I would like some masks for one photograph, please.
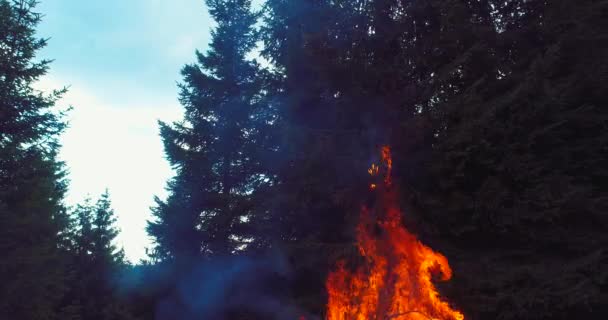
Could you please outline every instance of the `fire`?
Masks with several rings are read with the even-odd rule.
[[[357,245],[362,258],[361,266],[355,271],[349,271],[345,261],[339,261],[336,269],[328,277],[326,284],[328,293],[327,320],[426,320],[430,319],[457,320],[465,319],[463,314],[451,308],[448,303],[442,300],[432,281],[436,277],[444,281],[451,279],[452,273],[446,257],[421,243],[415,236],[402,226],[401,213],[397,204],[397,192],[392,186],[391,175],[392,161],[389,147],[383,147],[381,155],[384,174],[383,184],[372,184],[369,188],[378,192],[378,200],[373,208],[363,208],[357,230]],[[379,175],[381,169],[376,164],[367,171],[373,176]]]

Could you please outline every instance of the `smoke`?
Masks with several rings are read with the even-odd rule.
[[[277,254],[253,257],[243,256],[232,256],[194,263],[188,270],[179,274],[175,287],[170,294],[158,303],[155,314],[155,320],[171,320],[176,319],[189,320],[212,319],[225,320],[234,319],[297,320],[303,316],[309,320],[314,318],[306,314],[287,299],[288,295],[289,270],[288,265],[283,256]]]

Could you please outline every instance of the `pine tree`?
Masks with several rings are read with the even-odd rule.
[[[461,83],[459,90],[438,105],[444,115],[430,162],[430,188],[422,188],[426,219],[458,248],[454,249],[455,274],[462,274],[453,285],[459,288],[455,295],[475,318],[521,319],[530,317],[560,319],[574,318],[601,319],[605,317],[606,296],[600,293],[606,282],[606,272],[589,273],[585,270],[601,270],[608,260],[604,247],[607,242],[604,207],[606,196],[600,189],[606,185],[606,148],[608,136],[603,128],[607,122],[605,87],[608,71],[606,37],[608,30],[605,17],[608,1],[513,1],[493,1],[495,25],[498,32],[495,50],[494,78],[470,72],[473,81]],[[482,279],[472,270],[482,270],[492,276]]]
[[[259,79],[259,65],[246,57],[256,45],[257,33],[254,27],[259,15],[252,12],[250,0],[209,0],[206,5],[217,24],[209,49],[205,54],[197,52],[198,63],[186,65],[181,72],[185,80],[180,86],[180,100],[185,109],[184,121],[172,124],[161,123],[161,133],[164,143],[167,157],[177,171],[177,175],[168,185],[170,195],[166,202],[157,200],[158,205],[154,210],[155,220],[149,223],[148,231],[156,240],[155,254],[162,259],[171,258],[186,260],[194,257],[232,254],[250,245],[251,239],[248,225],[255,213],[256,191],[268,184],[271,177],[267,174],[264,159],[271,150],[269,131],[272,124],[272,114],[262,102],[262,83]]]
[[[120,264],[124,263],[124,253],[122,249],[118,249],[115,243],[115,239],[120,231],[115,227],[116,219],[111,203],[109,192],[106,190],[94,204],[90,198],[86,198],[82,203],[78,204],[71,215],[73,220],[73,228],[72,235],[74,246],[70,249],[80,256],[86,256],[93,264],[101,266],[110,266],[114,264]]]
[[[62,121],[62,114],[52,109],[63,90],[44,95],[33,88],[33,84],[48,71],[49,61],[37,61],[35,57],[37,52],[46,45],[46,40],[36,38],[35,29],[40,20],[40,15],[33,11],[36,1],[24,0],[1,0],[0,5],[0,251],[2,255],[0,264],[0,319],[53,319],[57,305],[64,291],[65,264],[58,246],[64,238],[66,223],[65,209],[62,203],[66,187],[62,163],[56,160],[58,148],[57,138],[66,125]]]
[[[119,231],[115,225],[117,220],[116,219],[114,211],[111,206],[110,196],[107,189],[100,197],[96,203],[93,222],[95,228],[93,232],[93,256],[97,263],[108,266],[125,264],[124,251],[116,246],[115,240],[118,235]]]
[[[415,185],[425,181],[423,166],[430,156],[437,133],[441,131],[441,112],[437,106],[484,77],[490,78],[496,74],[494,55],[496,34],[491,14],[491,7],[487,1],[400,1],[396,0],[342,1],[268,0],[264,30],[265,56],[275,64],[276,78],[274,96],[280,105],[279,110],[281,127],[286,128],[280,154],[287,159],[278,176],[279,183],[275,197],[279,207],[273,217],[281,227],[281,236],[296,262],[297,297],[306,301],[307,307],[322,310],[324,303],[318,296],[325,278],[318,270],[327,270],[333,259],[352,251],[356,213],[367,192],[365,168],[380,145],[390,144],[396,156],[395,177],[405,186]]]
[[[118,281],[122,273],[127,271],[127,267],[122,249],[117,249],[115,239],[118,234],[118,230],[115,225],[116,219],[112,208],[109,194],[107,189],[94,204],[89,197],[82,203],[77,205],[72,214],[74,229],[72,233],[72,246],[70,250],[72,261],[70,265],[71,273],[69,290],[64,301],[66,313],[77,319],[107,320],[114,319],[131,319],[132,315],[127,304],[119,294]]]
[[[284,131],[280,154],[284,159],[278,175],[279,182],[275,196],[274,225],[280,225],[281,238],[295,264],[296,275],[294,295],[308,309],[321,313],[325,303],[317,293],[322,290],[326,271],[336,258],[353,251],[354,229],[360,204],[366,197],[367,177],[364,170],[381,144],[389,143],[394,128],[412,107],[405,104],[407,91],[413,68],[406,63],[414,57],[399,46],[410,40],[402,34],[414,29],[394,21],[390,1],[299,1],[269,0],[267,4],[266,23],[264,27],[265,56],[276,65],[275,98],[279,104],[280,124]]]

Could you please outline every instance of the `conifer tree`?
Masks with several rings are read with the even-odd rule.
[[[73,246],[70,251],[72,259],[70,266],[71,273],[69,290],[64,301],[66,312],[75,319],[97,319],[101,320],[120,319],[131,319],[132,315],[129,307],[118,293],[118,280],[127,267],[124,258],[124,251],[116,247],[115,239],[118,234],[118,230],[115,225],[116,219],[112,208],[109,194],[107,189],[94,204],[89,197],[82,203],[77,205],[72,214],[73,224]]]
[[[276,65],[276,85],[273,93],[278,101],[281,127],[285,129],[285,142],[281,147],[281,155],[288,159],[279,175],[276,197],[279,209],[274,216],[281,226],[282,236],[295,257],[298,281],[302,286],[293,291],[312,308],[322,310],[324,303],[317,295],[325,278],[318,270],[326,270],[332,258],[352,252],[357,207],[367,194],[365,168],[380,145],[389,143],[395,152],[396,165],[395,178],[404,180],[405,187],[423,180],[420,168],[431,152],[434,141],[436,105],[478,80],[480,76],[497,71],[491,58],[495,34],[487,2],[374,0],[370,1],[341,1],[269,0],[264,28],[265,56]]]
[[[526,318],[575,318],[600,319],[605,317],[606,296],[600,292],[606,283],[606,272],[588,273],[583,270],[601,270],[608,260],[605,250],[606,233],[606,211],[601,209],[606,201],[605,194],[607,158],[605,153],[608,137],[604,128],[608,120],[605,91],[608,72],[606,37],[608,33],[605,13],[608,8],[608,1],[512,1],[494,1],[496,25],[498,32],[497,61],[494,79],[479,77],[440,105],[446,117],[430,163],[432,188],[423,189],[423,200],[427,217],[444,236],[461,245],[460,253],[474,250],[475,256],[457,261],[456,274],[462,274],[455,284],[461,291],[456,295],[475,318],[521,319]],[[493,276],[485,281],[468,271],[480,267]]]
[[[66,187],[62,163],[56,159],[58,148],[57,136],[65,127],[61,114],[52,109],[63,90],[46,95],[33,88],[34,83],[48,71],[49,61],[36,59],[37,52],[46,45],[46,40],[35,37],[35,29],[40,20],[40,15],[34,11],[36,2],[32,0],[1,0],[0,5],[0,251],[2,255],[0,266],[0,319],[53,319],[57,305],[64,291],[65,263],[58,247],[65,235],[66,219],[65,209],[62,203]]]
[[[179,173],[168,187],[171,193],[167,201],[159,201],[148,230],[157,239],[156,258],[186,258],[235,252],[252,227],[265,227],[293,259],[294,280],[291,289],[295,301],[308,310],[321,315],[324,274],[336,258],[353,253],[354,221],[361,201],[366,201],[366,167],[379,144],[392,144],[394,157],[394,176],[401,186],[411,228],[449,257],[456,276],[445,295],[463,308],[469,318],[596,318],[607,306],[602,292],[607,274],[600,269],[606,262],[606,1],[267,0],[262,36],[272,75],[264,87],[257,81],[232,81],[245,73],[241,1],[207,1],[219,25],[208,54],[199,54],[199,63],[185,67],[181,100],[187,110],[184,122],[161,125],[167,155]],[[261,128],[258,110],[271,110],[273,127],[281,129],[274,170],[239,164],[262,159],[244,146],[268,148],[268,136],[251,128]],[[244,177],[271,178],[273,183],[246,185]],[[271,208],[258,208],[261,191],[270,199]],[[239,96],[241,101],[272,103],[272,110],[258,103],[226,103]],[[251,83],[252,92],[243,90],[243,83]]]
[[[172,124],[161,123],[161,132],[167,157],[176,170],[178,175],[168,184],[169,198],[165,201],[157,201],[158,205],[154,210],[155,220],[149,223],[148,231],[156,240],[155,254],[161,258],[187,259],[203,256],[232,254],[246,247],[251,240],[248,226],[255,213],[254,207],[257,191],[269,182],[263,159],[270,150],[269,130],[272,124],[272,115],[262,101],[262,83],[259,79],[259,65],[246,57],[255,48],[257,33],[254,27],[259,15],[251,11],[250,0],[207,0],[207,5],[210,13],[217,23],[209,49],[205,54],[197,52],[197,63],[186,65],[181,72],[185,80],[180,86],[180,100],[185,109],[185,115],[183,121]]]
[[[93,234],[94,235],[93,240],[94,245],[93,250],[93,255],[100,264],[112,266],[113,265],[119,265],[125,263],[124,251],[116,246],[115,240],[118,235],[119,231],[115,225],[117,220],[116,219],[114,211],[111,206],[110,196],[107,189],[96,202],[93,223],[95,227]]]

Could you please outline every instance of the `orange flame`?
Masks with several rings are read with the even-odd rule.
[[[372,184],[370,189],[379,191],[379,200],[374,209],[363,208],[357,231],[357,245],[363,261],[362,265],[354,272],[347,270],[346,261],[339,261],[336,270],[330,273],[326,282],[328,296],[326,320],[426,320],[431,319],[454,320],[464,320],[463,314],[451,308],[447,302],[441,300],[438,292],[432,281],[434,275],[440,276],[440,280],[446,281],[451,278],[452,272],[446,257],[421,243],[415,236],[402,226],[401,213],[397,205],[397,193],[391,186],[392,159],[389,147],[382,147],[382,160],[385,171],[384,186]],[[381,169],[373,164],[369,175],[378,175]]]

